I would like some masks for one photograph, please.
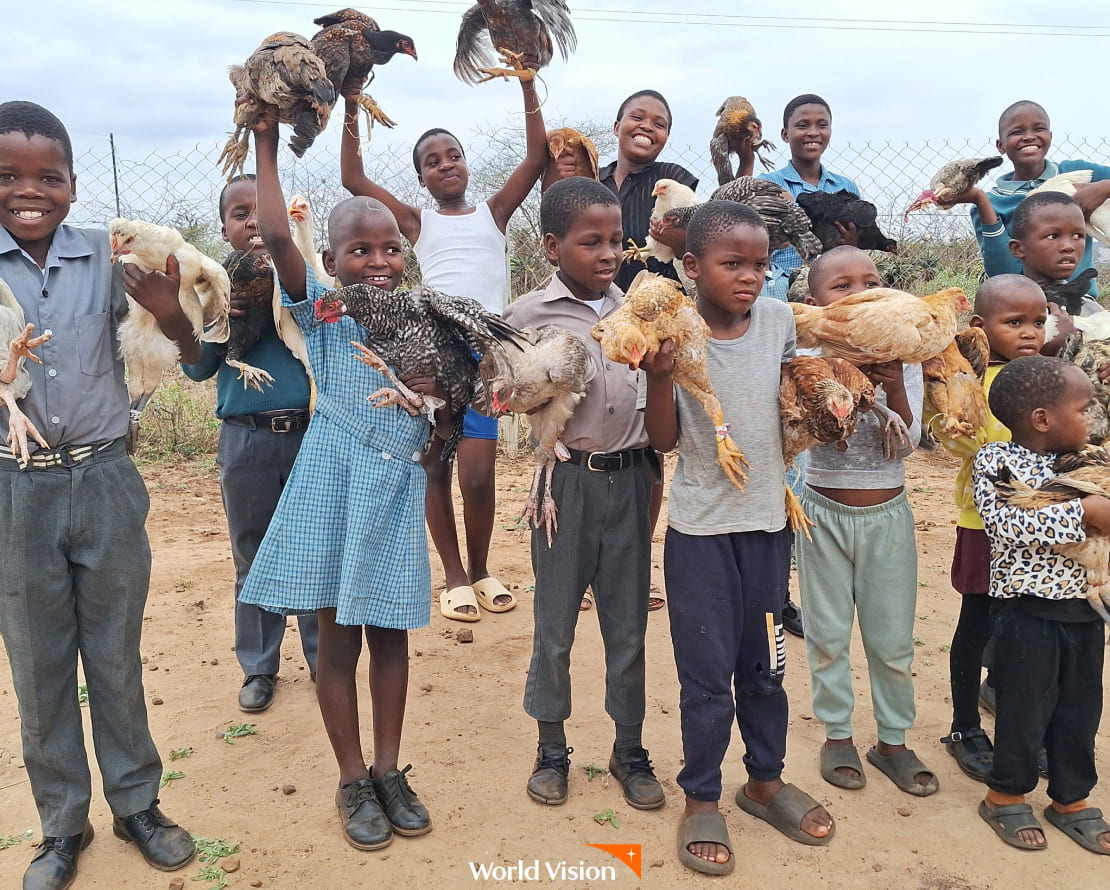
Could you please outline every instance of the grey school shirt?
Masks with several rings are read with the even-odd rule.
[[[731,425],[731,435],[751,467],[745,468],[748,479],[742,492],[733,486],[718,463],[714,424],[700,404],[681,387],[675,386],[675,400],[679,426],[678,461],[668,500],[668,524],[682,534],[710,535],[755,531],[777,531],[785,525],[785,475],[779,407],[780,366],[794,357],[796,336],[792,310],[786,302],[760,298],[752,305],[749,329],[735,340],[710,339],[708,347],[708,370],[726,422]],[[641,408],[646,402],[646,389],[642,385]]]
[[[124,436],[127,430],[129,401],[124,380],[124,366],[118,352],[117,325],[127,308],[120,271],[112,266],[107,231],[61,226],[55,232],[43,270],[19,247],[6,229],[0,227],[0,277],[10,286],[22,308],[27,322],[35,325],[35,336],[50,331],[53,338],[35,350],[43,363],[25,362],[31,376],[31,390],[19,407],[37,427],[52,448],[106,443]],[[0,411],[0,441],[7,441],[8,411]],[[32,441],[31,450],[40,448]]]

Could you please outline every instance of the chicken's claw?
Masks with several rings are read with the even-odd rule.
[[[0,374],[0,382],[9,383],[14,381],[19,360],[26,359],[41,364],[42,360],[31,351],[51,339],[52,333],[48,332],[36,337],[31,336],[35,326],[29,322],[20,334],[10,341],[9,355],[5,369]]]
[[[271,387],[275,379],[266,371],[243,362],[232,360],[225,360],[228,365],[240,371],[239,379],[243,380],[244,389],[252,388],[260,392],[264,392],[262,384]]]
[[[49,448],[48,444],[31,420],[15,405],[14,400],[6,400],[9,410],[9,431],[7,440],[12,454],[18,461],[21,468],[26,468],[29,462],[30,453],[28,440],[29,436],[43,448]]]
[[[743,491],[747,478],[743,468],[750,466],[740,449],[730,435],[730,425],[724,422],[722,413],[718,412],[715,423],[715,434],[717,446],[718,462],[731,482],[738,490]]]
[[[423,403],[418,404],[413,400],[421,398],[410,391],[408,395],[394,388],[388,387],[383,387],[370,394],[367,398],[374,408],[384,408],[393,405],[398,405],[411,416],[415,417],[425,412]]]
[[[899,457],[899,445],[906,447],[910,446],[909,428],[898,414],[880,403],[876,402],[871,409],[882,425],[881,433],[883,451],[885,458],[893,460]],[[973,430],[970,435],[975,435]]]
[[[647,246],[639,247],[631,237],[628,240],[630,247],[623,252],[621,261],[622,263],[632,261],[645,262],[651,255],[650,250]]]
[[[368,133],[374,121],[388,128],[394,128],[397,123],[387,116],[374,99],[369,95],[365,93],[360,93],[356,99],[357,103],[365,112],[370,122],[368,129]]]
[[[813,541],[808,529],[816,525],[806,515],[801,504],[790,487],[786,485],[785,489],[786,499],[786,512],[792,531],[796,532],[801,530],[807,541]]]
[[[500,77],[507,80],[512,76],[522,81],[531,80],[536,77],[536,71],[524,65],[522,61],[525,55],[502,47],[498,51],[500,51],[502,64],[512,68],[478,68],[480,72],[487,75],[476,82],[483,83]]]
[[[434,423],[434,413],[446,404],[443,400],[419,394],[403,384],[381,357],[360,341],[349,341],[355,349],[354,358],[382,374],[392,383],[394,387],[383,387],[366,397],[375,408],[382,408],[397,404],[413,417],[425,413]]]

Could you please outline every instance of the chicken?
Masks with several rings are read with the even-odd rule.
[[[774,148],[774,143],[763,138],[762,125],[751,103],[744,96],[733,96],[726,98],[716,113],[718,120],[710,140],[709,147],[713,166],[717,172],[719,185],[723,185],[735,178],[729,155],[739,154],[740,146],[746,141],[751,140],[751,147],[766,169],[774,169],[774,164],[759,149]]]
[[[0,343],[8,342],[8,353],[0,369],[0,400],[7,406],[9,414],[9,431],[7,440],[12,453],[19,461],[22,468],[27,466],[29,456],[28,437],[33,438],[41,447],[47,448],[48,444],[35,426],[20,409],[16,403],[28,394],[31,384],[30,376],[24,365],[26,359],[42,364],[41,359],[31,351],[51,339],[50,332],[33,338],[34,325],[25,323],[24,312],[7,283],[0,279]]]
[[[1053,191],[1075,197],[1078,185],[1090,183],[1092,178],[1092,170],[1079,170],[1066,173],[1062,173],[1049,179],[1029,193]],[[1092,212],[1086,223],[1087,234],[1104,245],[1110,246],[1110,201],[1106,201]]]
[[[711,200],[728,200],[747,205],[757,211],[768,228],[771,252],[793,245],[806,263],[821,252],[822,244],[813,233],[810,219],[802,209],[784,193],[782,188],[773,182],[743,175],[719,187],[711,196]]]
[[[225,145],[218,161],[224,174],[230,178],[242,172],[249,150],[249,134],[262,117],[264,104],[276,106],[279,122],[294,126],[294,134],[290,140],[290,148],[297,157],[302,157],[317,136],[325,129],[339,94],[336,86],[329,80],[324,62],[316,55],[307,39],[292,32],[279,32],[267,37],[242,66],[231,66],[228,76],[236,90],[237,100],[234,117],[236,128]]]
[[[674,381],[698,401],[714,424],[716,432],[718,462],[733,485],[742,491],[747,478],[742,468],[748,464],[731,436],[729,425],[725,423],[721,406],[715,394],[707,369],[707,348],[710,330],[693,303],[683,292],[678,282],[644,270],[632,281],[620,308],[593,326],[591,334],[601,345],[606,356],[613,361],[637,367],[647,353],[656,351],[665,339],[674,341]]]
[[[843,237],[837,224],[846,225],[850,223],[855,225],[860,249],[885,251],[897,253],[897,242],[886,237],[876,224],[877,210],[874,204],[863,200],[848,190],[842,189],[836,192],[803,192],[797,196],[797,202],[811,220],[813,233],[821,242],[823,251],[828,251],[842,243]]]
[[[876,403],[874,386],[862,372],[842,359],[811,356],[799,356],[782,365],[780,379],[780,414],[782,429],[784,466],[791,468],[799,454],[818,443],[843,443],[853,434],[860,413],[872,410]],[[807,517],[792,490],[786,486],[787,515],[794,531],[800,530],[810,539],[808,528],[813,524]]]
[[[1089,422],[1089,442],[1098,445],[1105,444],[1110,437],[1110,385],[1104,384],[1097,371],[1103,364],[1110,361],[1110,311],[1102,311],[1086,316],[1075,316],[1070,319],[1078,333],[1069,334],[1058,356],[1076,364],[1088,375],[1093,387],[1092,400],[1087,411]],[[1057,326],[1056,317],[1050,314],[1045,325],[1045,338],[1048,343],[1057,336]]]
[[[199,341],[225,343],[230,335],[228,318],[230,283],[227,273],[222,266],[185,241],[175,229],[140,221],[116,218],[109,223],[109,232],[112,261],[132,262],[145,272],[165,270],[168,257],[172,254],[177,259],[180,269],[179,301]],[[163,373],[178,362],[180,355],[177,345],[163,334],[153,315],[128,296],[129,312],[119,326],[120,351],[128,371],[128,390],[131,401],[132,435],[136,431],[140,414],[159,384]]]
[[[505,413],[528,414],[533,436],[538,444],[535,452],[536,466],[530,492],[520,515],[521,522],[531,521],[534,528],[546,527],[548,546],[552,544],[552,534],[558,531],[557,510],[551,491],[552,475],[556,460],[568,460],[569,452],[559,439],[568,420],[587,391],[597,369],[585,339],[571,331],[552,325],[545,325],[536,329],[522,328],[515,341],[522,349],[493,349],[488,351],[478,365],[493,417]],[[546,471],[542,503],[539,497],[539,487]]]
[[[1006,466],[1002,467],[994,481],[996,490],[1011,506],[1032,510],[1081,498],[1091,493],[1110,498],[1110,451],[1101,447],[1089,446],[1080,451],[1058,455],[1054,465],[1056,476],[1036,489],[1016,478]],[[1050,545],[1056,552],[1079,563],[1086,569],[1088,586],[1087,601],[1106,623],[1110,625],[1110,571],[1110,537],[1089,531],[1084,541]]]
[[[560,179],[576,176],[599,180],[599,161],[598,151],[595,144],[588,136],[573,128],[563,127],[547,131],[547,137],[549,160],[541,181],[541,192]]]
[[[369,285],[357,284],[331,291],[315,303],[316,324],[336,321],[346,314],[368,330],[365,344],[354,342],[356,358],[384,374],[397,388],[384,388],[368,396],[377,408],[397,404],[412,414],[427,413],[430,419],[443,402],[411,392],[399,379],[411,375],[432,376],[447,396],[453,419],[453,429],[443,448],[443,460],[451,461],[462,435],[463,415],[477,393],[478,361],[473,352],[483,355],[504,343],[514,343],[519,331],[484,309],[476,300],[446,295],[427,287],[389,292]]]
[[[316,251],[315,240],[315,216],[306,198],[296,194],[290,201],[287,212],[292,224],[292,238],[302,256],[311,266],[318,281],[330,288],[334,283],[334,279],[324,268],[321,255]]]
[[[976,185],[989,171],[1000,166],[1003,162],[1002,155],[982,158],[962,159],[950,162],[942,167],[932,178],[928,188],[921,193],[905,212],[904,219],[908,219],[909,213],[934,203],[938,208],[946,210],[953,207],[952,199]]]
[[[809,277],[809,266],[803,266],[791,273],[789,280],[787,298],[788,302],[805,302],[811,295],[808,279]]]
[[[461,80],[476,84],[500,77],[516,77],[522,80],[533,79],[537,70],[546,66],[551,62],[556,44],[565,61],[576,47],[576,37],[567,5],[563,0],[480,0],[464,13],[457,41],[454,71]],[[503,63],[513,68],[490,67],[495,62],[490,52],[491,47],[501,54]],[[535,66],[535,70],[522,64],[525,57]]]
[[[310,41],[311,48],[324,65],[327,76],[338,97],[346,81],[373,80],[373,66],[386,64],[398,52],[418,59],[412,38],[395,31],[382,31],[372,18],[349,7],[313,20],[322,29]],[[365,93],[359,93],[358,104],[366,111],[371,127],[374,120],[391,129],[395,124],[380,108],[372,97]]]
[[[229,319],[229,334],[222,352],[226,363],[240,372],[239,379],[243,379],[244,389],[250,387],[262,392],[263,385],[272,386],[273,378],[266,370],[246,364],[242,358],[258,341],[267,328],[273,324],[272,301],[274,286],[273,268],[268,255],[236,250],[225,261],[224,266],[228,273],[232,297],[247,302],[243,315]]]
[[[672,179],[665,178],[657,181],[651,194],[656,198],[652,213],[652,218],[658,220],[666,227],[676,226],[685,228],[693,212],[700,203],[693,189]],[[636,260],[643,261],[650,257],[654,257],[664,263],[673,263],[676,257],[672,249],[668,246],[658,241],[649,234],[646,238],[646,245],[642,248],[636,246],[633,239],[629,239],[630,248],[624,253],[623,261]],[[687,210],[685,214],[675,213],[679,210]]]
[[[950,441],[959,438],[976,439],[978,432],[986,427],[988,420],[988,408],[983,386],[983,380],[990,357],[990,349],[984,330],[978,327],[970,327],[960,333],[937,355],[923,362],[924,395],[923,424],[938,437]]]

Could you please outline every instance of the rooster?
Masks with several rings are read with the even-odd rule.
[[[710,330],[693,303],[683,292],[678,282],[644,270],[632,281],[621,307],[592,327],[591,334],[600,344],[609,360],[637,367],[647,353],[656,352],[665,339],[674,341],[674,381],[700,403],[716,428],[718,462],[733,486],[742,491],[747,478],[743,468],[747,463],[731,435],[707,370],[707,349]]]
[[[546,131],[549,156],[549,160],[541,181],[541,193],[558,180],[575,176],[581,176],[597,181],[599,176],[598,153],[595,143],[587,136],[574,128],[564,127]]]
[[[822,244],[822,251],[828,251],[842,243],[843,237],[839,225],[853,224],[856,228],[859,248],[865,250],[877,250],[897,253],[897,242],[886,237],[876,224],[877,210],[874,204],[863,200],[848,190],[842,189],[832,193],[820,191],[800,193],[797,197],[797,202],[811,220],[813,233]]]
[[[35,426],[18,407],[17,400],[25,398],[31,387],[30,375],[24,366],[26,358],[40,364],[42,360],[31,351],[51,339],[51,334],[47,333],[33,338],[34,325],[25,323],[23,310],[7,283],[0,279],[0,343],[8,342],[8,354],[0,369],[0,400],[8,407],[8,443],[13,455],[18,459],[22,467],[26,467],[29,457],[28,436],[44,448],[49,445]]]
[[[554,325],[544,325],[538,328],[523,328],[514,341],[521,349],[493,349],[488,351],[478,365],[493,417],[505,413],[528,414],[532,433],[537,445],[535,452],[536,466],[530,492],[520,516],[522,522],[531,521],[534,528],[546,527],[548,546],[552,544],[552,534],[558,531],[557,510],[551,491],[553,469],[557,460],[566,460],[571,456],[559,438],[578,403],[583,399],[596,372],[596,365],[585,340],[577,334]],[[539,496],[540,483],[546,473],[542,502]]]
[[[176,229],[117,217],[108,225],[112,260],[134,263],[144,272],[165,271],[167,259],[171,254],[177,259],[180,269],[179,301],[197,339],[217,343],[227,342],[229,334],[229,313],[230,281],[224,268],[184,240]],[[129,312],[119,326],[120,351],[128,370],[128,390],[131,401],[132,433],[137,425],[139,416],[160,382],[164,372],[175,365],[180,357],[178,346],[165,336],[151,313],[128,296]]]
[[[453,419],[453,429],[443,448],[443,460],[451,461],[462,435],[463,415],[477,393],[478,361],[473,352],[483,355],[504,343],[514,343],[520,333],[472,299],[446,295],[425,286],[409,291],[386,291],[369,285],[355,284],[330,292],[315,303],[315,323],[334,322],[346,314],[368,330],[365,343],[351,343],[356,349],[356,358],[385,375],[396,388],[379,390],[368,397],[378,407],[396,404],[412,414],[426,413],[431,417],[443,405],[439,400],[412,392],[398,379],[413,375],[432,376],[447,396]]]
[[[556,44],[565,62],[576,47],[576,37],[567,5],[563,0],[480,0],[464,13],[457,42],[454,70],[459,79],[474,84],[500,77],[516,77],[522,80],[532,79],[537,71],[551,62]],[[490,45],[501,54],[503,63],[513,68],[493,68],[494,60],[489,51]],[[525,57],[534,68],[522,64]]]
[[[711,196],[711,200],[728,200],[747,205],[758,212],[768,229],[771,252],[793,245],[806,263],[821,252],[822,244],[813,233],[810,219],[803,210],[786,195],[780,186],[772,182],[748,176],[741,176],[719,187]]]
[[[656,198],[651,216],[666,228],[673,227],[686,228],[690,218],[701,202],[697,197],[693,189],[672,179],[664,178],[657,181],[651,194]],[[674,251],[667,245],[660,242],[649,234],[644,248],[637,247],[633,239],[629,239],[630,248],[624,253],[623,261],[634,260],[643,261],[650,257],[654,257],[663,263],[673,263],[676,258]]]
[[[742,144],[750,139],[751,147],[766,169],[773,169],[774,165],[759,149],[774,148],[774,143],[763,138],[762,125],[751,103],[744,96],[733,96],[725,99],[716,113],[718,121],[711,137],[709,147],[713,166],[717,172],[719,185],[723,185],[735,178],[729,155],[739,153]]]
[[[1002,155],[993,157],[962,159],[950,162],[942,167],[932,178],[928,188],[921,193],[905,212],[904,220],[908,219],[909,213],[934,203],[940,209],[947,210],[955,206],[952,199],[972,188],[991,170],[1000,166],[1003,162]]]
[[[960,333],[937,355],[923,362],[924,397],[923,424],[947,443],[959,438],[975,440],[987,424],[989,415],[983,381],[990,355],[990,349],[984,329],[977,327],[970,327]]]
[[[1091,170],[1079,170],[1060,174],[1047,180],[1029,193],[1054,191],[1075,197],[1079,185],[1090,183],[1093,175]],[[1092,212],[1086,223],[1087,234],[1105,245],[1110,246],[1110,201],[1106,201]]]

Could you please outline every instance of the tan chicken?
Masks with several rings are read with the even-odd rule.
[[[665,178],[657,181],[651,193],[655,200],[651,216],[653,220],[657,220],[665,227],[677,226],[684,229],[700,202],[693,189],[672,179]],[[673,263],[676,258],[674,251],[667,245],[660,242],[649,234],[644,248],[637,247],[633,239],[629,239],[630,248],[624,254],[623,261],[634,260],[643,261],[650,257],[654,257],[660,261]]]
[[[718,121],[711,137],[709,146],[711,159],[718,176],[718,185],[724,185],[735,177],[731,163],[730,155],[739,153],[740,145],[750,140],[752,149],[766,169],[774,169],[774,164],[760,149],[773,148],[775,144],[763,138],[761,123],[752,104],[743,96],[727,97],[716,113]]]
[[[546,527],[548,546],[552,545],[552,535],[558,531],[557,508],[551,492],[552,475],[556,460],[567,460],[571,455],[559,438],[577,405],[586,394],[597,368],[586,342],[580,335],[553,325],[545,325],[538,328],[522,328],[513,341],[519,348],[494,348],[489,350],[478,364],[487,398],[489,411],[494,416],[511,413],[528,415],[532,433],[537,445],[535,452],[536,464],[531,490],[520,515],[521,522],[531,522],[534,528]],[[540,483],[546,473],[542,501],[539,496]]]
[[[1003,161],[1001,155],[983,158],[961,159],[947,163],[932,177],[929,187],[920,194],[905,212],[904,219],[908,219],[909,213],[934,203],[938,208],[946,210],[953,207],[952,199],[976,185],[989,171],[1001,165]]]
[[[937,355],[921,363],[924,382],[924,405],[922,421],[938,438],[949,441],[959,438],[975,439],[978,433],[988,423],[988,408],[983,386],[983,380],[991,351],[985,333],[980,327],[970,327],[960,333]]]
[[[228,275],[222,266],[185,241],[176,229],[117,217],[108,224],[112,259],[137,264],[142,271],[165,271],[168,257],[172,254],[179,262],[181,279],[179,294],[180,304],[198,340],[216,343],[225,343],[229,335],[229,309],[230,283]],[[131,401],[132,428],[137,427],[139,415],[160,383],[163,373],[179,362],[180,354],[177,345],[163,334],[154,316],[128,296],[129,311],[119,327],[120,351],[128,371],[128,390]]]
[[[1089,170],[1078,170],[1060,174],[1047,180],[1037,188],[1032,190],[1030,194],[1050,191],[1063,193],[1074,198],[1077,192],[1077,186],[1091,183],[1093,172]],[[1110,199],[1094,210],[1086,221],[1087,234],[1104,245],[1110,246]]]
[[[798,348],[820,349],[820,354],[840,357],[857,365],[899,361],[910,364],[920,364],[942,352],[954,338],[957,327],[957,312],[969,310],[971,305],[960,288],[948,288],[923,298],[901,291],[884,288],[873,288],[838,300],[824,307],[800,303],[789,303],[795,315]]]
[[[678,282],[644,270],[631,283],[621,307],[594,326],[590,332],[610,360],[637,367],[647,353],[657,351],[664,339],[674,340],[674,381],[700,403],[716,428],[718,462],[733,485],[742,491],[747,478],[743,468],[748,465],[741,451],[732,438],[707,370],[707,348],[710,330],[693,303],[682,291]]]
[[[31,351],[51,339],[51,334],[47,333],[33,338],[34,325],[25,323],[24,312],[7,283],[0,279],[0,344],[8,342],[8,350],[6,358],[0,368],[0,400],[8,407],[8,444],[13,454],[23,467],[27,466],[29,455],[28,436],[44,448],[49,445],[35,426],[18,407],[17,401],[25,398],[31,387],[31,377],[24,366],[27,359],[41,364],[41,359]]]
[[[780,413],[783,442],[783,461],[787,469],[793,466],[799,454],[818,443],[843,443],[854,433],[859,415],[873,409],[876,404],[874,385],[862,372],[843,359],[812,356],[799,356],[782,365],[780,379]],[[810,539],[808,528],[813,526],[792,490],[786,486],[786,511],[793,531],[801,530]]]
[[[1110,451],[1102,447],[1090,446],[1078,452],[1060,454],[1054,463],[1055,477],[1036,489],[1016,478],[1005,466],[994,481],[997,491],[1014,507],[1033,510],[1094,494],[1110,498]],[[1085,541],[1051,545],[1053,550],[1066,557],[1073,559],[1086,569],[1088,586],[1087,601],[1106,623],[1110,625],[1110,570],[1110,536],[1088,533]]]
[[[541,181],[541,192],[560,179],[578,176],[599,180],[599,156],[595,143],[587,136],[574,128],[564,127],[547,130],[547,139],[549,160]]]
[[[329,288],[334,286],[334,278],[326,272],[320,255],[315,248],[315,219],[309,203],[305,197],[296,194],[291,200],[287,211],[292,225],[292,235],[294,243],[305,260],[312,268],[317,280]],[[273,295],[273,305],[274,321],[279,337],[292,354],[301,362],[309,378],[310,390],[310,411],[315,408],[316,388],[303,334],[289,310],[282,306],[279,286],[275,275]]]
[[[534,78],[537,70],[547,66],[552,60],[556,45],[565,61],[576,47],[576,35],[570,19],[570,12],[564,0],[479,0],[464,13],[457,41],[454,71],[461,80],[476,84],[499,77],[526,80]],[[489,67],[495,62],[489,51],[491,47],[501,54],[504,65],[513,67]],[[526,57],[535,68],[527,67],[523,61]]]

